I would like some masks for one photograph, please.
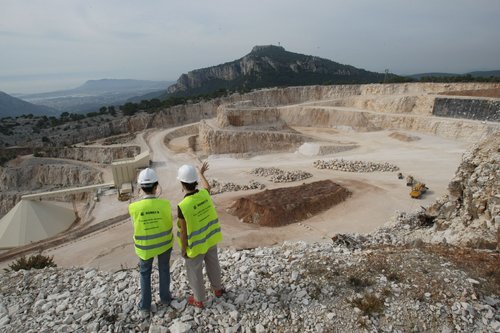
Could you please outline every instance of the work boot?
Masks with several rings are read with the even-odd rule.
[[[189,296],[187,300],[187,302],[188,304],[201,309],[204,308],[204,305],[202,301],[198,301],[193,297],[195,296]]]
[[[212,289],[215,296],[218,298],[222,297],[226,292],[224,288],[223,288],[216,290],[217,289]]]

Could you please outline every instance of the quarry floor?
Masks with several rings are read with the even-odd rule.
[[[212,155],[207,157],[210,167],[206,174],[207,178],[244,185],[253,180],[264,183],[268,189],[298,185],[305,182],[329,179],[349,189],[353,194],[346,201],[302,222],[277,228],[246,224],[228,213],[228,209],[237,197],[259,192],[259,190],[227,192],[212,196],[219,213],[223,235],[222,247],[249,248],[278,244],[286,240],[297,241],[329,241],[334,234],[351,232],[368,233],[387,222],[399,211],[412,212],[421,206],[425,207],[447,192],[447,186],[459,164],[463,153],[471,144],[413,132],[397,132],[421,139],[407,143],[388,136],[395,131],[362,132],[344,131],[328,128],[294,128],[322,142],[356,143],[358,148],[340,153],[317,156],[307,156],[296,151],[284,153],[260,154],[249,156]],[[113,271],[137,265],[137,258],[134,252],[132,240],[132,226],[130,220],[126,219],[105,229],[44,252],[52,256],[59,267],[93,267]],[[176,206],[183,196],[180,185],[176,179],[177,169],[184,163],[199,164],[200,160],[195,153],[187,150],[187,136],[172,140],[167,148],[162,139],[172,129],[164,130],[150,130],[137,136],[135,143],[151,150],[153,165],[158,174],[162,198],[170,200],[175,223],[177,211]],[[411,174],[416,180],[425,182],[429,189],[422,199],[411,199],[404,179],[398,179],[396,172],[355,173],[315,169],[312,163],[318,159],[330,160],[334,158],[379,162],[387,162],[397,165],[404,176]],[[88,220],[89,226],[126,213],[128,202],[118,202],[116,192],[110,190],[100,197]],[[285,170],[302,170],[312,173],[313,177],[301,182],[285,183],[273,183],[265,178],[249,174],[255,167],[276,167]],[[112,181],[111,171],[104,172],[104,182]],[[174,244],[173,259],[179,256],[178,246]],[[0,267],[6,267],[9,262],[3,262]],[[140,198],[136,193],[133,200]]]

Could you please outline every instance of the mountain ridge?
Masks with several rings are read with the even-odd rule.
[[[73,89],[64,90],[35,94],[23,95],[19,97],[28,102],[49,107],[56,110],[56,113],[68,112],[75,113],[85,113],[98,111],[102,106],[119,105],[124,103],[132,98],[143,99],[142,96],[154,93],[161,94],[157,91],[164,91],[172,81],[154,81],[127,79],[99,79],[97,80],[89,80],[80,86]]]
[[[462,76],[471,75],[469,76],[476,77],[488,78],[491,77],[500,77],[500,70],[491,70],[489,71],[474,71],[460,74],[458,73],[437,72],[433,72],[419,73],[408,75],[404,75],[407,77],[419,80],[423,77],[443,77]]]
[[[106,78],[102,79],[88,80],[81,85],[75,88],[63,90],[60,90],[49,92],[30,94],[24,94],[19,96],[26,99],[43,98],[47,98],[58,97],[62,95],[65,96],[69,94],[80,93],[86,94],[91,93],[96,93],[124,91],[136,91],[137,89],[144,90],[155,90],[164,88],[169,85],[172,81],[154,81],[146,80],[124,79],[109,79]]]
[[[190,95],[210,93],[219,89],[244,90],[281,86],[295,86],[325,84],[357,84],[383,82],[386,77],[386,74],[367,71],[350,65],[345,65],[323,58],[286,51],[283,47],[272,45],[254,46],[250,53],[236,60],[213,66],[194,70],[180,76],[176,83],[167,89],[167,95]]]
[[[10,95],[4,92],[0,91],[0,113],[1,117],[13,117],[18,116],[24,114],[32,114],[36,116],[43,115],[53,115],[59,113],[52,108],[45,106],[37,105],[23,100]]]

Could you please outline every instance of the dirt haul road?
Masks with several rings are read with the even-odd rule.
[[[353,194],[346,201],[304,221],[286,226],[274,228],[242,223],[226,211],[237,197],[260,191],[256,190],[221,193],[213,196],[220,218],[223,234],[222,247],[246,248],[278,244],[285,240],[328,241],[333,234],[340,232],[370,232],[391,219],[397,211],[413,211],[432,202],[446,192],[447,186],[469,144],[418,133],[397,131],[420,140],[406,142],[389,137],[393,131],[361,132],[308,128],[294,128],[325,142],[343,142],[354,143],[359,147],[348,151],[321,156],[309,156],[296,152],[257,155],[240,158],[223,155],[208,156],[210,167],[206,174],[208,178],[244,185],[253,180],[263,183],[269,188],[292,186],[307,182],[329,179],[349,189]],[[56,263],[62,267],[74,266],[95,267],[106,270],[116,270],[137,265],[137,259],[133,248],[131,223],[128,219],[111,227],[47,251],[47,255],[53,255]],[[136,143],[146,144],[151,149],[153,165],[158,174],[161,191],[160,197],[170,200],[175,223],[177,211],[176,206],[183,196],[180,185],[176,179],[177,169],[184,163],[199,164],[199,160],[194,153],[180,147],[187,138],[179,138],[172,142],[175,150],[171,150],[163,144],[165,135],[174,129],[150,131],[139,136]],[[411,175],[427,184],[429,190],[421,200],[411,199],[405,181],[397,178],[397,172],[355,173],[313,168],[313,161],[335,159],[387,162],[398,166],[403,175]],[[274,184],[266,178],[253,175],[249,172],[256,167],[276,167],[285,170],[302,170],[312,173],[313,177],[300,182]],[[92,212],[93,224],[126,213],[128,202],[119,202],[115,192],[101,197]],[[174,258],[179,255],[177,244],[174,244]]]

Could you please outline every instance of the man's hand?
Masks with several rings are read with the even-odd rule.
[[[199,166],[199,171],[201,175],[203,175],[205,174],[203,173],[209,169],[209,165],[207,161],[204,161],[201,166],[200,168]]]
[[[204,188],[209,192],[210,192],[210,186],[204,174],[206,170],[210,169],[207,161],[204,161],[201,166],[198,169],[200,175],[201,185]]]

